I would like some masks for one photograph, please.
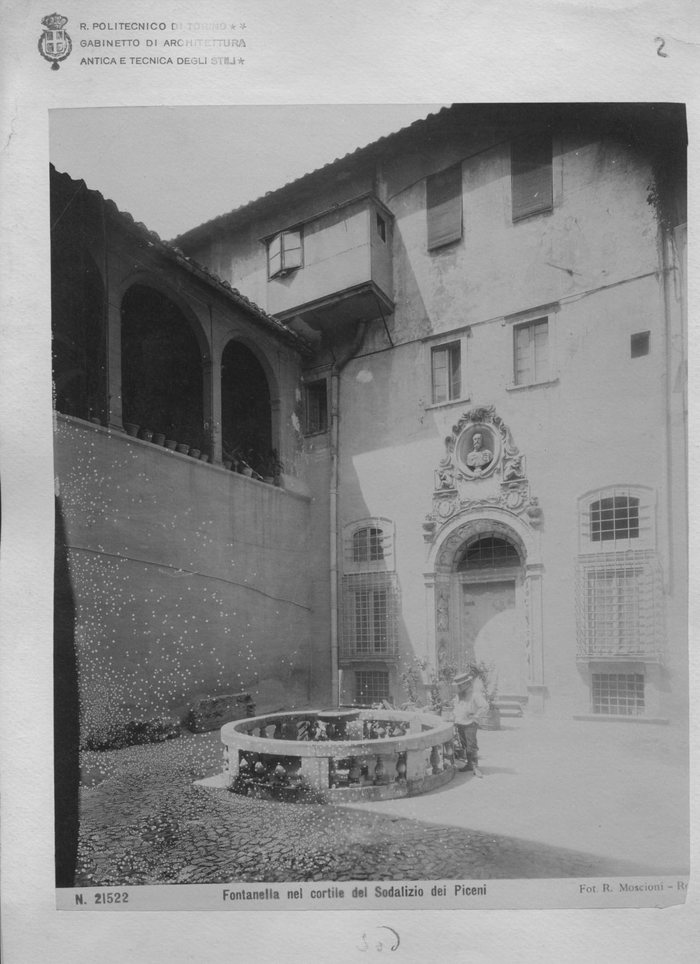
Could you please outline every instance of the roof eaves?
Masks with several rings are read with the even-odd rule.
[[[312,348],[304,338],[267,312],[205,266],[184,254],[179,248],[172,243],[161,239],[157,232],[150,230],[143,222],[137,221],[129,212],[121,211],[112,199],[107,199],[97,190],[88,188],[83,180],[75,180],[67,173],[55,171],[57,177],[83,186],[88,193],[101,199],[107,209],[128,227],[134,229],[165,256],[202,280],[239,306],[304,354],[312,354]]]
[[[386,146],[389,142],[415,132],[416,128],[434,126],[452,107],[444,107],[439,110],[413,122],[405,127],[395,131],[326,164],[286,183],[277,189],[268,192],[239,206],[224,214],[209,220],[177,236],[171,243],[176,244],[194,242],[199,239],[205,238],[257,207],[291,188],[300,186],[305,180],[316,177],[339,165],[354,163]]]

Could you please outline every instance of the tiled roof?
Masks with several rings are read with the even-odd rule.
[[[453,107],[445,107],[440,110],[415,121],[400,130],[393,132],[328,163],[252,200],[241,205],[233,210],[203,223],[178,236],[173,240],[173,244],[190,243],[207,236],[218,229],[226,226],[243,216],[251,209],[267,202],[274,203],[271,199],[275,198],[293,186],[298,187],[308,179],[315,178],[338,165],[351,164],[373,155],[380,153],[392,142],[407,135],[415,134],[418,130],[427,132],[432,127],[439,125],[444,117],[451,111]]]
[[[148,229],[144,222],[138,222],[129,212],[121,211],[113,200],[104,198],[98,191],[88,188],[83,180],[76,180],[66,173],[59,172],[50,164],[55,177],[85,190],[102,201],[109,212],[117,217],[126,227],[135,228],[147,243],[173,262],[202,280],[238,306],[242,308],[257,321],[303,353],[309,353],[311,349],[307,341],[280,321],[253,302],[226,281],[220,278],[206,267],[187,256],[173,243],[162,240],[156,232]]]

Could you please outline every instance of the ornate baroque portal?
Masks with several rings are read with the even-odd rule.
[[[446,451],[436,470],[431,511],[423,523],[424,538],[429,547],[425,581],[427,592],[427,632],[429,653],[436,666],[449,661],[460,666],[473,659],[494,663],[501,696],[526,698],[530,712],[543,712],[545,688],[543,657],[540,537],[544,517],[536,497],[531,496],[524,455],[517,448],[506,425],[491,406],[474,408],[464,413],[445,440]]]

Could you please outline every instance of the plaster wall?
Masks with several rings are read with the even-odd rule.
[[[550,711],[566,715],[589,710],[589,690],[576,662],[575,561],[578,551],[578,499],[591,489],[613,485],[645,485],[653,489],[658,549],[664,569],[670,659],[655,684],[658,712],[674,717],[685,711],[685,647],[682,626],[685,598],[677,515],[685,511],[678,491],[673,497],[668,447],[667,402],[667,336],[655,214],[646,199],[652,172],[642,159],[614,142],[595,143],[566,136],[555,142],[553,211],[513,223],[510,208],[510,171],[507,145],[496,145],[464,163],[464,238],[434,253],[426,250],[425,180],[417,180],[384,199],[394,212],[396,311],[388,323],[396,347],[391,349],[382,325],[375,323],[367,334],[362,356],[349,363],[342,377],[341,524],[373,515],[391,518],[396,525],[396,560],[401,596],[400,640],[404,665],[414,655],[426,656],[426,624],[435,614],[426,611],[424,578],[428,549],[422,539],[421,523],[431,506],[435,469],[445,452],[444,440],[462,413],[473,406],[494,405],[526,459],[526,474],[545,514],[541,541],[545,676]],[[513,387],[513,321],[504,316],[555,303],[540,313],[549,317],[550,371],[547,385]],[[462,397],[457,404],[430,405],[430,348],[451,331],[464,344]],[[650,355],[630,358],[630,335],[650,331]],[[386,185],[391,183],[392,169],[385,165]]]
[[[330,690],[325,639],[319,638],[314,621],[314,584],[324,579],[320,558],[310,548],[310,499],[73,419],[57,416],[56,471],[76,613],[75,645],[81,692],[81,708],[92,728],[125,716],[146,717],[162,712],[181,713],[198,697],[248,690],[263,710],[304,704]]]

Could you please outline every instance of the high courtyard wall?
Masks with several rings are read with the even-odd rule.
[[[58,415],[56,430],[56,475],[68,570],[74,597],[75,652],[85,728],[94,733],[114,722],[163,714],[183,715],[196,699],[224,693],[249,692],[260,708],[276,708],[329,699],[327,643],[314,616],[313,556],[310,541],[310,499],[101,427]]]

